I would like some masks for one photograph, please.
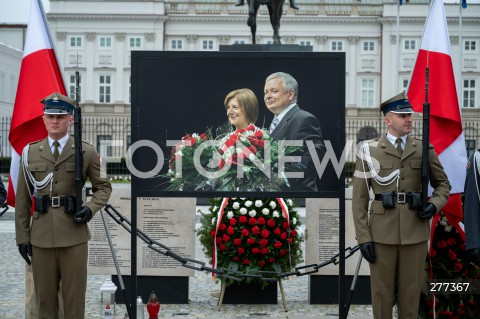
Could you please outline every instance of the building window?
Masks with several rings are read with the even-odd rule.
[[[112,37],[108,36],[101,36],[99,39],[99,43],[101,48],[111,48],[112,46]]]
[[[82,38],[78,36],[74,36],[70,37],[70,47],[74,48],[78,48],[82,47]]]
[[[236,40],[232,43],[235,44],[245,44],[245,40]]]
[[[311,43],[311,41],[300,41],[299,44],[301,46],[312,46]]]
[[[370,52],[370,53],[375,51],[375,42],[373,41],[364,41],[363,43],[363,47],[362,47],[364,52]]]
[[[465,141],[467,153],[467,155],[469,158],[471,154],[476,151],[476,143],[475,139],[466,139]]]
[[[415,51],[416,49],[416,40],[411,39],[409,40],[405,40],[404,43],[404,50],[407,51]]]
[[[475,52],[476,50],[476,41],[472,40],[466,40],[464,43],[464,50],[466,51]]]
[[[139,37],[131,37],[129,40],[129,47],[132,48],[141,48],[141,38]]]
[[[361,107],[374,107],[374,80],[372,79],[362,79],[361,86]]]
[[[406,92],[408,87],[408,79],[403,79],[401,85],[403,86],[399,89],[402,91]]]
[[[68,92],[69,97],[73,99],[76,99],[75,92],[76,82],[76,78],[75,74],[71,74],[69,77]],[[79,99],[81,102],[81,77],[79,74]]]
[[[104,158],[113,156],[112,155],[112,136],[110,135],[98,135],[97,138],[97,149],[99,153],[100,157]]]
[[[182,40],[174,39],[175,40],[171,40],[171,49],[174,50],[182,50],[183,48],[183,42]]]
[[[111,76],[109,75],[100,75],[99,78],[99,102],[102,103],[110,103],[111,99]]]
[[[202,43],[202,49],[205,50],[213,50],[213,40],[203,40]]]
[[[341,41],[332,41],[331,44],[331,51],[342,51],[343,49],[343,42]]]
[[[463,107],[475,107],[475,80],[469,79],[465,79],[463,82]]]

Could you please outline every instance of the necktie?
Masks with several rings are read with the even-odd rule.
[[[278,117],[275,116],[271,123],[270,127],[269,128],[269,132],[272,133],[272,132],[275,128],[278,125],[279,121]]]
[[[396,148],[400,155],[402,155],[403,154],[403,150],[401,146],[402,140],[401,138],[397,138],[396,140],[397,146]]]
[[[58,147],[60,146],[59,142],[58,141],[54,141],[53,143],[54,149],[53,155],[56,161],[57,159],[58,161],[59,153],[60,155]]]

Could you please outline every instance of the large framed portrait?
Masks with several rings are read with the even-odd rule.
[[[131,98],[132,102],[132,143],[127,161],[132,177],[132,183],[137,196],[191,197],[246,196],[260,197],[273,196],[306,198],[325,197],[339,197],[339,186],[343,176],[342,154],[345,147],[345,53],[291,52],[165,52],[133,51],[132,56]],[[287,73],[297,81],[296,103],[288,109],[296,114],[284,113],[275,129],[269,130],[274,115],[264,101],[267,77],[276,72]],[[247,127],[238,128],[224,103],[228,94],[239,89],[249,89],[258,99],[258,113]],[[251,112],[251,108],[243,111]]]

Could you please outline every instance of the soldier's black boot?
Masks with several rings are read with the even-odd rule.
[[[300,9],[296,6],[295,1],[296,0],[290,0],[290,7],[296,10]]]
[[[243,6],[244,4],[244,0],[238,0],[236,4],[234,5],[237,6]]]

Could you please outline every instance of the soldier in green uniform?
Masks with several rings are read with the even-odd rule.
[[[372,302],[374,319],[391,319],[394,302],[396,285],[398,289],[398,319],[417,318],[427,252],[427,244],[430,234],[429,219],[443,208],[448,198],[451,186],[433,148],[429,148],[429,165],[430,183],[434,191],[425,209],[422,209],[421,195],[422,187],[422,141],[408,136],[411,131],[413,110],[405,94],[401,93],[381,104],[388,133],[380,138],[364,142],[360,147],[353,182],[352,210],[356,236],[362,255],[369,263],[372,294]]]
[[[84,204],[79,211],[75,211],[75,164],[74,141],[67,132],[74,120],[72,115],[75,101],[58,93],[53,93],[41,101],[44,105],[44,122],[48,135],[47,139],[31,143],[23,150],[16,194],[16,215],[15,219],[16,241],[21,255],[32,268],[35,289],[38,305],[38,318],[53,319],[58,317],[59,309],[58,293],[61,281],[65,318],[84,318],[87,277],[88,241],[91,237],[87,223],[98,210],[107,204],[111,191],[111,186],[105,173],[101,168],[99,155],[90,144],[83,142],[83,180],[89,179],[92,185],[93,193],[92,199]]]

